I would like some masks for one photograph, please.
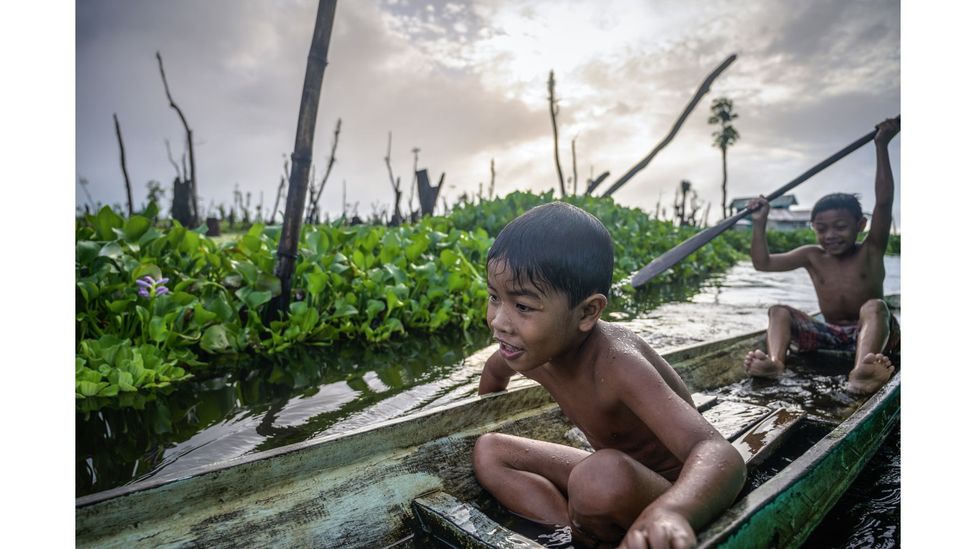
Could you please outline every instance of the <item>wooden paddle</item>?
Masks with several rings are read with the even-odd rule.
[[[741,219],[751,214],[753,210],[747,208],[734,215],[723,220],[719,223],[702,231],[688,239],[656,258],[633,275],[631,285],[635,288],[639,288],[655,277],[673,266],[692,253],[700,248],[731,227]],[[874,129],[825,160],[819,163],[773,192],[763,196],[770,201],[779,197],[824,169],[865,144],[873,140],[878,130]]]

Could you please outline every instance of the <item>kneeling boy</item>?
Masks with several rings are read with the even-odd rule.
[[[590,544],[622,543],[624,547],[692,547],[696,540],[695,533],[730,505],[745,482],[745,466],[738,452],[695,410],[690,393],[672,367],[634,332],[599,320],[608,300],[614,262],[612,239],[600,221],[582,209],[558,201],[534,208],[505,226],[487,254],[488,300],[487,321],[500,348],[485,363],[478,394],[504,390],[513,374],[520,373],[546,387],[567,417],[584,432],[595,453],[563,445],[495,433],[481,436],[474,447],[474,469],[480,484],[513,513],[547,524],[571,525],[577,539]]]

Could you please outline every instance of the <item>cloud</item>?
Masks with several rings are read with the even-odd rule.
[[[392,162],[396,174],[409,181],[414,149],[435,178],[445,170],[449,200],[488,181],[488,163],[495,158],[498,191],[552,188],[556,183],[545,81],[551,68],[556,72],[563,170],[571,171],[570,142],[576,137],[580,178],[611,169],[611,181],[644,156],[666,134],[704,77],[731,52],[740,57],[716,82],[669,147],[616,196],[621,202],[652,209],[658,194],[669,195],[680,179],[691,179],[705,200],[718,201],[721,164],[707,121],[709,102],[722,94],[735,100],[741,139],[729,153],[730,193],[768,192],[900,109],[900,5],[889,0],[796,4],[769,0],[663,2],[465,1],[342,2],[336,14],[319,110],[314,162],[323,173],[336,119],[343,118],[337,163],[322,201],[334,216],[340,208],[343,180],[349,201],[391,203],[392,192],[383,160],[388,132],[393,132]],[[111,114],[119,113],[137,197],[146,179],[171,180],[174,174],[165,153],[164,138],[181,150],[182,126],[165,101],[153,53],[162,51],[171,88],[194,131],[202,196],[229,204],[234,185],[271,201],[281,173],[282,154],[291,152],[315,9],[314,2],[126,2],[102,0],[79,4],[77,42],[77,172],[91,181],[91,192],[104,202],[120,202],[123,195]],[[870,190],[874,159],[853,157],[849,167],[832,181]],[[819,192],[826,182],[798,189],[802,196]],[[898,160],[899,140],[892,143],[892,158]]]

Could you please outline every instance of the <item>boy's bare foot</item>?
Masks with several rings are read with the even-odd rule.
[[[761,350],[757,349],[749,352],[744,360],[744,369],[747,374],[753,377],[776,378],[780,377],[785,369],[785,365],[782,362],[774,360]]]
[[[889,358],[881,353],[867,353],[860,363],[856,365],[849,375],[848,382],[845,388],[851,393],[864,395],[874,393],[889,380],[894,371],[894,367]]]

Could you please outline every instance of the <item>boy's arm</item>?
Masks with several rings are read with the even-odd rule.
[[[481,374],[478,391],[479,395],[505,390],[510,379],[516,372],[507,366],[497,351],[488,358]]]
[[[684,465],[678,478],[668,490],[647,506],[634,522],[622,542],[621,547],[692,547],[696,541],[695,530],[702,528],[732,504],[745,482],[746,472],[744,462],[737,450],[691,405],[676,395],[655,368],[637,360],[618,362],[613,375],[607,376],[625,404],[638,415],[659,439]],[[657,368],[668,367],[662,357],[651,358]]]
[[[750,253],[754,267],[757,271],[773,272],[793,270],[807,265],[807,247],[800,247],[786,253],[776,254],[770,254],[766,234],[766,227],[770,208],[768,200],[761,196],[749,202],[748,208],[759,207],[752,215],[753,223]]]
[[[890,231],[894,198],[894,182],[888,152],[888,145],[891,140],[900,130],[900,118],[886,120],[878,125],[875,140],[877,162],[875,188],[875,205],[872,216],[869,233],[865,240],[865,244],[872,246],[883,254],[887,247]]]

